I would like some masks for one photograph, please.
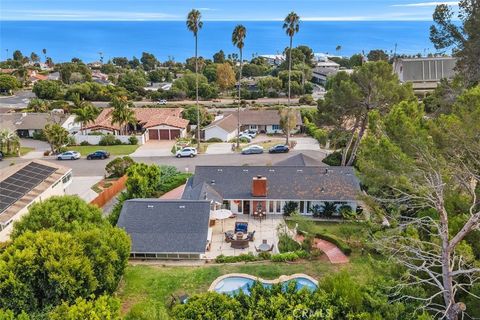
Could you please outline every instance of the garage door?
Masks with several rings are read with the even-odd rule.
[[[180,137],[180,130],[170,130],[171,137],[172,141],[174,139],[176,139]]]
[[[170,134],[168,129],[161,129],[160,131],[159,129],[160,135],[160,140],[169,140],[170,138]]]
[[[152,140],[159,140],[159,135],[158,130],[154,129],[150,130],[149,131],[149,139]]]

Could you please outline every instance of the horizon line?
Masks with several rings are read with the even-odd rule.
[[[17,21],[28,22],[185,22],[185,19],[10,19],[1,19],[0,22],[13,22]],[[375,19],[313,19],[306,18],[306,20],[300,20],[300,22],[379,22],[386,21],[409,22],[432,22],[434,21],[431,19],[381,19],[383,18]],[[204,19],[205,22],[282,22],[284,19]]]

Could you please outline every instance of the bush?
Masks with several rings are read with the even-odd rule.
[[[290,202],[286,202],[283,208],[284,216],[289,216],[293,214],[297,209],[298,208],[298,204],[297,202],[289,201]]]
[[[212,143],[223,142],[223,140],[219,138],[214,138],[216,137],[212,138],[211,138],[207,140],[207,142]]]
[[[123,156],[125,157],[120,157],[116,158],[108,163],[105,168],[105,169],[107,173],[110,177],[117,177],[117,178],[121,177],[126,174],[126,170],[134,163],[136,163],[128,156]]]
[[[184,184],[185,184],[188,179],[192,174],[190,173],[179,173],[175,175],[167,178],[163,181],[162,180],[158,191],[165,193],[174,189]]]
[[[287,252],[285,253],[275,254],[271,256],[271,261],[276,262],[281,262],[294,261],[299,259],[299,256],[294,252]]]
[[[253,253],[250,253],[246,254],[241,254],[238,256],[224,256],[223,254],[216,257],[215,262],[220,263],[231,263],[242,262],[242,261],[246,262],[250,262],[259,260],[261,259],[257,257],[252,254]]]
[[[330,154],[321,161],[325,163],[326,164],[332,166],[339,166],[341,165],[342,153],[337,151],[334,152]]]
[[[308,134],[314,138],[323,146],[327,143],[328,139],[328,133],[326,130],[318,128],[314,123],[310,122],[307,122],[305,126],[307,134]]]
[[[32,135],[32,138],[36,140],[47,141],[47,140],[43,131],[44,130],[40,130],[38,131],[34,131]]]
[[[80,146],[88,146],[91,144],[87,141],[82,141],[80,144]]]
[[[300,97],[299,102],[300,104],[311,105],[315,104],[315,102],[312,96],[313,95],[308,94]]]
[[[339,238],[334,235],[326,233],[318,233],[314,235],[316,236],[314,237],[328,241],[336,245],[344,254],[349,255],[351,254],[352,250],[349,245],[345,243],[342,239]]]
[[[279,237],[278,248],[280,253],[283,253],[296,251],[300,249],[301,245],[289,236],[286,234],[280,234]]]
[[[99,145],[104,146],[114,145],[118,145],[122,144],[120,140],[116,138],[112,135],[106,135],[102,137],[99,142]]]
[[[128,140],[131,145],[137,145],[138,143],[138,138],[135,136],[130,136]]]
[[[351,219],[355,218],[356,214],[355,213],[349,205],[343,205],[339,207],[338,211],[344,219]]]

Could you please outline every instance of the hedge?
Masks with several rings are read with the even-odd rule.
[[[326,233],[320,234],[318,233],[314,235],[316,236],[314,237],[328,241],[336,245],[344,254],[349,255],[353,252],[349,245],[339,238],[334,235],[333,235]]]
[[[317,127],[314,123],[308,122],[305,123],[306,133],[308,134],[314,138],[323,146],[327,143],[328,137],[328,132],[325,130]]]
[[[298,251],[275,254],[272,254],[268,252],[263,252],[258,254],[258,256],[255,256],[251,253],[245,254],[241,254],[237,256],[230,256],[220,255],[216,257],[215,262],[218,263],[226,263],[249,262],[258,261],[269,260],[273,262],[288,262],[295,261],[301,259],[306,259],[310,257],[309,253],[303,250],[298,250]]]

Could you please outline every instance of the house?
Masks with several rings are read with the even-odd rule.
[[[8,167],[0,171],[0,242],[7,241],[12,230],[13,226],[12,222],[19,220],[22,216],[28,212],[28,209],[33,203],[45,200],[50,197],[56,195],[65,195],[65,189],[71,182],[72,170],[54,163],[40,160],[35,160],[28,162],[19,164]]]
[[[117,226],[124,229],[131,237],[131,258],[149,259],[199,259],[205,254],[211,233],[209,230],[210,202],[203,200],[188,201],[180,200],[137,199],[133,199],[124,202],[118,221]]]
[[[327,166],[326,164],[321,161],[309,156],[304,154],[305,153],[299,153],[288,158],[275,163],[274,166]]]
[[[350,206],[354,212],[357,207],[357,197],[360,191],[360,184],[354,173],[353,167],[332,167],[299,165],[301,166],[196,166],[195,175],[188,180],[182,198],[188,200],[210,200],[222,204],[224,208],[231,210],[233,213],[250,215],[259,209],[269,214],[283,214],[285,203],[290,202],[296,203],[300,215],[312,215],[312,211],[315,206],[320,206],[327,202],[332,202],[338,207],[345,205]]]
[[[181,137],[185,137],[187,133],[188,120],[181,118],[183,109],[179,108],[132,108],[138,123],[129,125],[130,131],[140,132],[144,137],[145,141],[152,140],[173,140]],[[112,118],[113,108],[104,108],[94,122],[85,127],[87,132],[101,132],[107,134],[112,134],[116,135],[120,134],[120,126],[116,123],[112,125]]]
[[[16,131],[18,136],[22,138],[33,138],[36,133],[40,133],[48,123],[56,123],[61,125],[71,133],[71,128],[79,125],[74,122],[74,116],[62,114],[64,112],[39,113],[35,113],[8,113],[0,114],[0,128],[8,128]]]
[[[261,133],[272,134],[278,134],[283,132],[280,126],[280,116],[277,110],[241,110],[239,119],[241,131],[249,129],[256,130]],[[224,141],[229,141],[237,136],[237,128],[238,116],[237,112],[225,112],[223,116],[213,122],[203,130],[203,136],[206,141],[212,138],[218,138]],[[302,130],[303,122],[299,111],[297,111],[297,126],[292,130],[292,134]]]
[[[451,79],[456,75],[455,68],[457,59],[453,57],[423,57],[421,58],[414,58],[398,59],[393,63],[393,68],[399,79],[402,83],[409,82],[413,84],[413,88],[416,93],[426,93],[434,90],[442,79]]]
[[[277,55],[262,55],[258,56],[266,60],[267,63],[272,66],[278,66],[283,63],[286,59],[285,55],[275,54]]]
[[[27,77],[29,82],[33,84],[39,81],[48,80],[48,76],[39,73],[35,70],[28,70],[27,73]]]

